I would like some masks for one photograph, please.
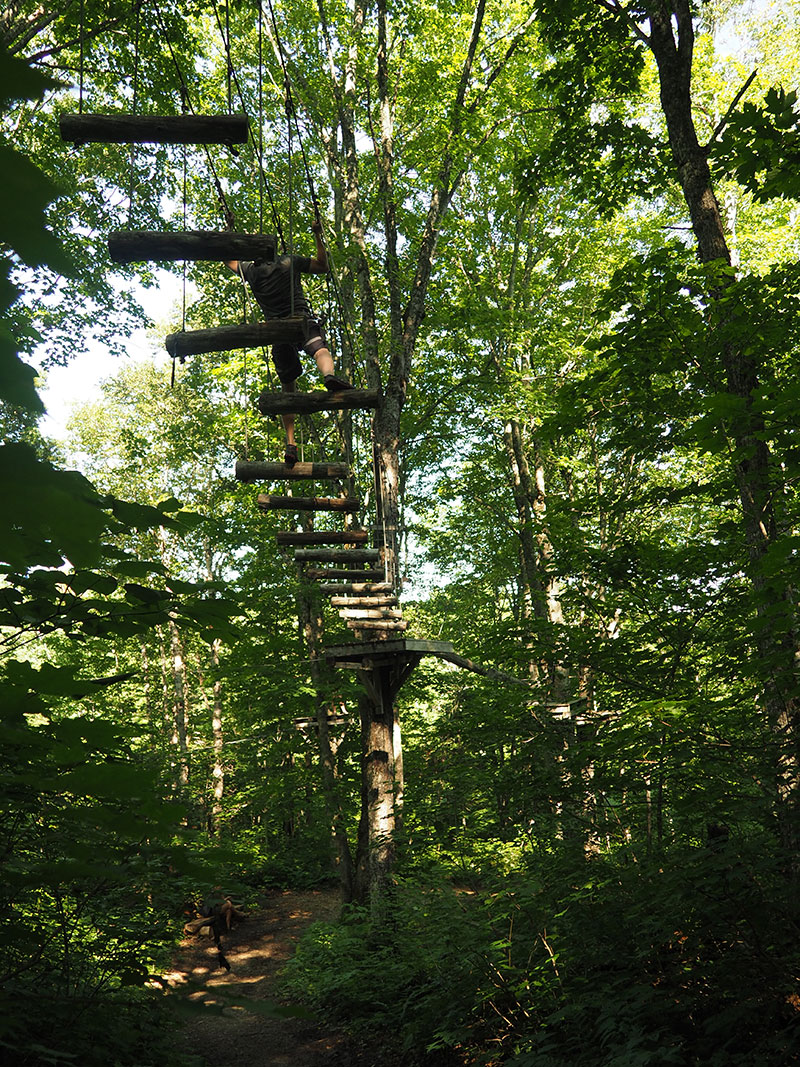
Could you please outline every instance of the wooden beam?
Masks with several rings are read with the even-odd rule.
[[[265,415],[306,414],[324,411],[364,408],[376,408],[381,397],[378,390],[351,389],[337,393],[319,390],[306,393],[279,392],[275,393],[264,391],[260,394],[257,405],[261,413]]]
[[[386,631],[403,631],[407,629],[409,624],[406,620],[382,620],[366,619],[364,620],[348,620],[345,624],[350,628],[355,630]]]
[[[397,638],[387,643],[376,643],[373,650],[362,644],[347,644],[327,646],[324,650],[325,659],[356,661],[360,662],[374,652],[380,662],[386,658],[405,657],[409,654],[432,655],[439,657],[455,655],[452,643],[425,639]]]
[[[369,531],[353,529],[342,531],[285,532],[279,532],[275,534],[275,539],[278,545],[314,545],[337,544],[363,544],[369,539]]]
[[[193,355],[242,349],[265,347],[275,343],[285,343],[296,344],[299,349],[304,343],[304,318],[295,316],[258,322],[224,325],[211,328],[188,331],[179,331],[168,334],[165,340],[165,347],[171,356],[181,358]]]
[[[263,510],[324,511],[354,512],[359,509],[361,503],[359,498],[350,498],[300,497],[259,494],[257,498],[257,505]]]
[[[383,569],[367,569],[325,568],[306,568],[304,572],[306,577],[313,580],[324,580],[330,578],[360,580],[364,582],[382,580],[385,576]]]
[[[62,114],[59,118],[60,133],[63,140],[79,145],[89,143],[121,143],[198,144],[202,145],[247,143],[249,132],[249,120],[245,113],[225,115],[166,115],[94,114]]]
[[[345,480],[349,474],[349,466],[344,463],[324,463],[298,462],[290,467],[283,463],[237,460],[235,467],[235,475],[238,480],[244,482],[281,479],[288,480]],[[364,530],[364,540],[368,536]],[[320,543],[318,542],[298,542],[302,543]]]
[[[372,563],[380,560],[380,549],[335,549],[314,548],[310,549],[295,549],[294,558],[296,562],[317,562],[334,564],[339,563],[347,564]]]
[[[353,582],[345,584],[322,584],[319,588],[323,595],[340,595],[348,593],[366,595],[372,593],[394,593],[394,588],[390,583],[382,582],[377,582],[368,584],[363,582]]]
[[[330,602],[333,607],[349,607],[353,608],[366,607],[371,608],[392,607],[398,604],[398,597],[376,594],[372,596],[332,596]]]
[[[117,231],[109,234],[108,243],[110,256],[113,262],[122,264],[141,261],[208,260],[252,260],[258,258],[273,260],[275,256],[276,240],[274,236],[264,234],[258,235],[229,232],[203,231],[164,232],[144,231]]]

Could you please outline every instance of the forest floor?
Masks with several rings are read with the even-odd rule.
[[[182,941],[169,977],[172,984],[191,982],[200,987],[189,998],[214,1003],[214,994],[264,1002],[280,1003],[278,975],[307,926],[314,921],[335,919],[341,906],[338,889],[307,891],[277,891],[265,897],[258,908],[250,911],[246,920],[223,938],[223,949],[232,969],[228,973],[218,966],[214,941],[204,933]],[[289,1067],[371,1067],[372,1062],[363,1049],[357,1051],[344,1036],[313,1017],[273,1017],[258,1015],[239,1007],[226,1006],[224,1013],[192,1018],[185,1024],[179,1044],[183,1052],[193,1054],[214,1067]]]

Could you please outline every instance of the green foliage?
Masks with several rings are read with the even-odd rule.
[[[447,1050],[460,1050],[459,1062],[590,1067],[697,1063],[777,1066],[793,1061],[800,1039],[792,976],[798,961],[793,929],[799,915],[789,879],[766,859],[771,847],[763,840],[750,846],[729,843],[676,850],[669,860],[622,865],[598,859],[588,864],[558,857],[537,861],[535,874],[518,874],[489,891],[426,890],[405,884],[396,887],[388,925],[375,928],[368,915],[353,909],[338,926],[318,924],[306,935],[286,971],[287,989],[359,1034],[392,1034],[405,1063],[440,1062]]]
[[[714,147],[713,156],[725,171],[751,193],[756,200],[763,202],[779,197],[800,199],[800,114],[797,109],[798,91],[787,92],[781,86],[768,89],[762,105],[746,102],[729,118],[724,132]]]

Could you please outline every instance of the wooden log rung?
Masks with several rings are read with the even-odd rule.
[[[345,531],[282,532],[275,533],[276,544],[285,546],[302,545],[353,544],[364,544],[370,536],[367,530],[353,530]]]
[[[265,511],[274,510],[354,512],[360,508],[360,499],[356,498],[299,497],[259,494],[257,498],[257,506]]]
[[[195,144],[202,145],[220,144],[227,145],[247,143],[249,133],[249,122],[247,114],[202,115],[65,114],[59,117],[60,134],[63,140],[78,145],[90,143],[119,143]]]
[[[325,390],[317,390],[305,393],[297,392],[282,392],[276,393],[264,391],[260,394],[257,405],[261,413],[268,416],[293,414],[298,415],[328,411],[363,408],[365,409],[376,408],[381,397],[378,390],[352,389],[336,393]]]
[[[332,596],[330,600],[331,605],[335,607],[350,608],[374,608],[393,607],[398,604],[398,599],[394,596],[388,596],[376,593],[374,596]]]
[[[368,595],[372,593],[380,594],[383,593],[394,593],[394,588],[391,583],[383,582],[367,583],[362,581],[343,584],[323,584],[319,587],[322,594],[330,596],[348,594]]]
[[[407,629],[409,623],[405,620],[349,620],[345,623],[350,629],[357,630],[384,631],[402,631]]]
[[[332,578],[366,582],[373,580],[378,581],[384,578],[386,573],[381,569],[365,569],[361,570],[341,568],[309,568],[305,569],[304,574],[309,579],[322,581]]]
[[[240,349],[265,347],[275,343],[290,343],[302,348],[305,332],[302,318],[297,316],[258,322],[224,325],[211,328],[187,331],[179,331],[168,334],[165,340],[165,347],[171,356],[183,358],[187,356]]]
[[[335,549],[312,548],[308,549],[295,549],[294,558],[296,562],[315,562],[335,564],[339,563],[348,564],[370,563],[379,561],[381,553],[376,549]]]
[[[402,618],[402,611],[397,608],[385,607],[387,608],[343,608],[338,611],[339,617],[347,619],[398,619]]]
[[[324,463],[298,462],[290,467],[284,463],[237,460],[235,467],[235,476],[239,481],[248,482],[263,480],[305,480],[309,479],[322,480],[345,480],[349,474],[349,466],[344,463]],[[364,537],[368,536],[364,531]]]
[[[108,242],[109,253],[113,262],[122,264],[143,261],[253,260],[258,258],[274,260],[277,241],[274,236],[264,234],[256,235],[231,232],[201,231],[158,232],[154,231],[120,231],[109,234]]]

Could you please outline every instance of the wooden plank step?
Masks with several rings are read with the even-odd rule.
[[[299,349],[304,344],[304,317],[293,316],[256,322],[225,325],[189,331],[179,331],[168,334],[165,340],[165,347],[171,356],[180,357],[239,349],[265,347],[275,343],[284,343],[296,344]]]
[[[392,584],[387,582],[377,582],[368,584],[363,582],[353,582],[345,584],[323,584],[319,587],[323,595],[328,595],[333,596],[338,595],[351,594],[364,595],[390,593],[394,593],[394,588]]]
[[[245,482],[264,480],[306,480],[310,479],[321,480],[345,480],[350,472],[346,463],[324,463],[298,462],[289,468],[285,463],[237,460],[235,467],[235,475],[238,480]],[[364,539],[368,535],[364,530]],[[319,543],[317,542],[300,542],[304,543]]]
[[[363,408],[376,408],[381,397],[378,390],[352,389],[336,393],[325,390],[317,390],[306,393],[279,392],[275,393],[264,391],[260,394],[257,405],[263,415],[306,414],[327,411]]]
[[[369,539],[369,531],[358,529],[341,531],[286,532],[279,532],[275,534],[275,539],[278,545],[315,545],[338,544],[363,544]]]
[[[257,498],[257,505],[263,510],[323,511],[354,512],[359,509],[361,502],[359,498],[349,498],[337,497],[333,498],[319,497],[298,497],[263,494],[259,494]]]
[[[355,630],[384,631],[403,631],[407,629],[409,623],[405,620],[347,620],[346,624],[348,628]]]
[[[294,558],[296,562],[310,562],[355,564],[376,562],[380,560],[381,552],[377,549],[295,549]]]
[[[225,145],[247,143],[249,132],[249,122],[247,114],[194,115],[68,114],[59,116],[60,133],[63,140],[78,145],[89,143],[137,143]]]
[[[206,260],[252,260],[257,258],[274,259],[276,247],[275,236],[264,234],[256,235],[231,232],[201,231],[166,232],[146,231],[117,231],[109,234],[108,243],[111,260],[122,264],[141,261]]]
[[[402,611],[398,608],[385,607],[383,608],[341,608],[338,613],[339,617],[347,619],[397,619],[402,618]]]
[[[304,573],[308,579],[323,581],[330,578],[347,579],[364,582],[371,581],[378,581],[385,578],[385,573],[383,569],[365,569],[361,570],[340,568],[306,568]]]
[[[372,596],[332,596],[330,602],[332,606],[346,608],[373,608],[392,607],[397,605],[398,601],[397,597],[377,593]]]

